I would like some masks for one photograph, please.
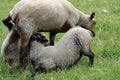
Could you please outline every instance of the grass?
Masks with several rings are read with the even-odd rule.
[[[60,71],[53,71],[49,73],[41,73],[36,75],[36,80],[120,80],[120,35],[120,0],[78,0],[69,0],[74,6],[84,12],[89,14],[93,12],[94,10],[96,13],[96,21],[97,19],[96,32],[97,34],[95,38],[94,38],[91,46],[93,51],[95,54],[95,60],[94,65],[93,67],[89,67],[87,66],[88,62],[88,58],[86,57],[82,57],[82,59],[74,66],[68,69],[67,69]],[[6,64],[3,61],[2,55],[0,53],[0,80],[29,80],[31,72],[31,69],[29,65],[28,65],[26,70],[24,73],[20,74],[16,69],[12,69]],[[1,20],[7,16],[9,12],[12,8],[15,3],[19,1],[20,0],[0,0],[0,20]],[[1,46],[4,39],[8,32],[7,28],[0,22],[0,46]],[[56,42],[61,38],[63,34],[58,34],[56,38]],[[104,12],[103,10],[107,10],[109,12]]]

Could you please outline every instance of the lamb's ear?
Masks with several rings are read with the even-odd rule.
[[[95,12],[93,12],[90,17],[90,19],[93,19],[95,16]]]

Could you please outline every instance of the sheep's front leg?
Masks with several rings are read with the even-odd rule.
[[[89,51],[85,52],[84,51],[84,55],[89,57],[89,66],[92,67],[94,62],[94,54],[91,50],[90,48]]]
[[[32,71],[31,78],[30,80],[34,80],[34,78],[36,74],[35,70],[33,73]]]
[[[94,54],[91,50],[90,48],[90,52],[88,53],[90,53],[89,60],[89,66],[92,67],[94,62]]]
[[[54,45],[54,40],[57,33],[55,32],[50,32],[50,45]]]
[[[31,80],[34,80],[34,78],[36,74],[39,70],[39,67],[38,66],[32,69],[34,70],[31,75]]]
[[[33,68],[34,71],[32,72],[31,76],[31,80],[34,80],[34,78],[37,72],[40,71],[39,68],[41,66],[35,66],[35,64],[32,64]]]

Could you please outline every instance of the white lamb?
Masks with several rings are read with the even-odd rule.
[[[64,35],[59,41],[56,45],[52,46],[47,46],[45,47],[43,43],[44,42],[43,37],[41,34],[35,35],[32,36],[30,43],[30,47],[29,51],[30,59],[32,63],[33,68],[35,72],[33,72],[32,77],[34,77],[37,71],[43,71],[47,72],[54,69],[59,68],[59,69],[63,69],[67,67],[69,67],[73,65],[78,62],[78,61],[82,55],[88,56],[89,58],[89,66],[92,66],[94,61],[94,55],[90,48],[90,46],[93,34],[88,30],[81,28],[76,27],[71,29],[66,33]]]
[[[14,68],[19,66],[20,64],[19,56],[20,50],[20,45],[19,36],[17,32],[13,29],[8,33],[8,34],[3,42],[1,49],[1,52],[3,56],[5,62],[8,62],[11,67]],[[13,35],[17,37],[10,36]]]

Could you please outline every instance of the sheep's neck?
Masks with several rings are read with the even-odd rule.
[[[88,17],[90,16],[80,11],[78,11],[79,16],[79,20],[77,24],[78,25],[83,25],[87,24],[88,20],[89,21]]]

